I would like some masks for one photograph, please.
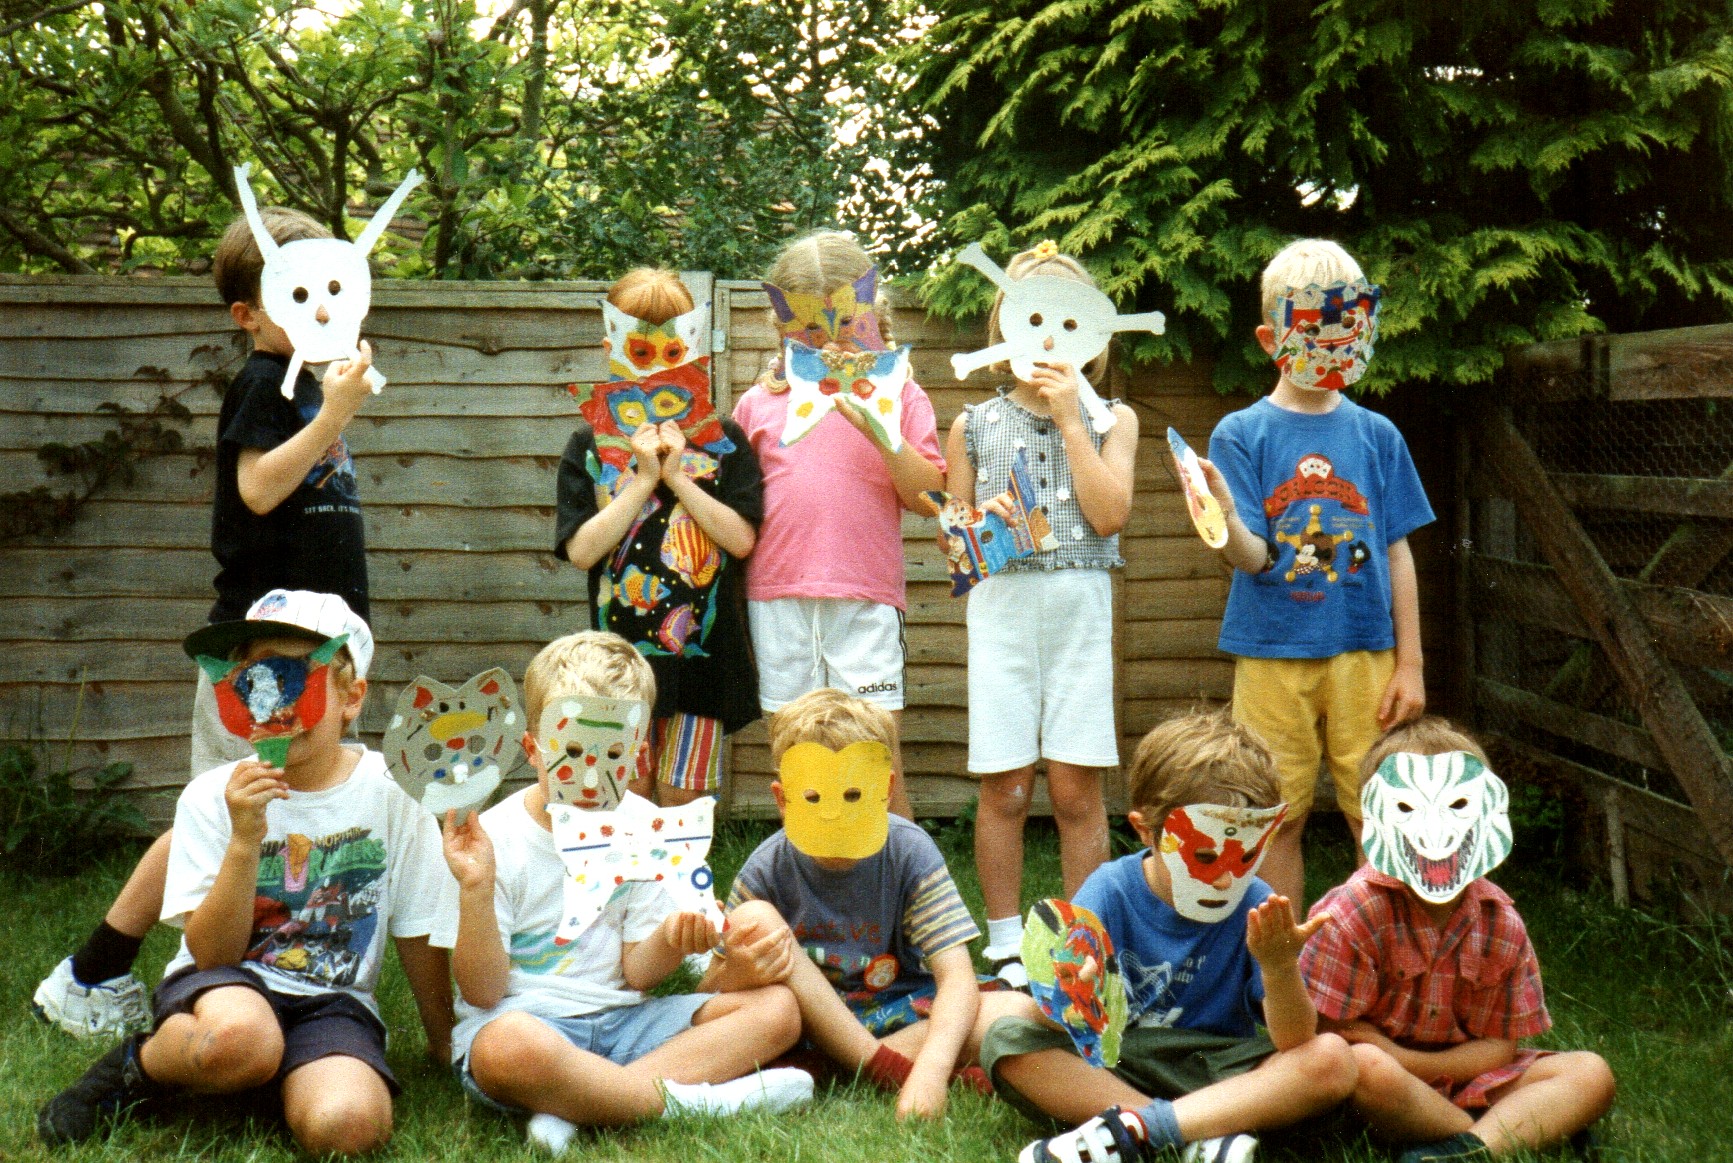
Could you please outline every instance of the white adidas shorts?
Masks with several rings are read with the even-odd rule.
[[[905,706],[903,614],[893,606],[864,600],[783,598],[748,602],[750,631],[758,668],[761,707],[769,714],[809,691],[825,687],[839,688],[891,711]]]

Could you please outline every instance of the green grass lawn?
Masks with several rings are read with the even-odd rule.
[[[1601,1129],[1605,1158],[1633,1163],[1697,1163],[1733,1159],[1733,952],[1725,929],[1681,928],[1613,908],[1596,892],[1579,893],[1563,885],[1559,868],[1514,865],[1497,876],[1516,898],[1540,952],[1555,1029],[1544,1045],[1594,1049],[1609,1060],[1621,1084],[1618,1104]],[[802,1114],[666,1123],[579,1138],[573,1150],[577,1159],[634,1161],[773,1160],[779,1163],[917,1160],[1006,1163],[1040,1129],[998,1102],[955,1091],[948,1116],[935,1124],[897,1124],[890,1098],[861,1086],[837,1087]],[[33,1134],[35,1112],[53,1093],[73,1081],[102,1048],[72,1041],[31,1018],[28,1000],[38,980],[88,932],[127,873],[136,850],[117,851],[82,879],[34,881],[0,873],[0,891],[14,903],[0,945],[0,1161],[48,1158]],[[517,1123],[469,1104],[446,1069],[428,1062],[406,985],[393,966],[382,979],[381,1000],[394,1034],[389,1056],[405,1087],[389,1156],[404,1159],[508,1160],[534,1158]],[[164,1121],[124,1127],[113,1136],[58,1155],[64,1159],[166,1158],[234,1161],[288,1159],[296,1155],[288,1134],[268,1120],[251,1120],[214,1101]],[[1340,1119],[1328,1126],[1265,1139],[1268,1160],[1352,1163],[1390,1158]],[[1336,819],[1319,820],[1311,839],[1313,895],[1347,874],[1351,856]],[[1057,846],[1049,825],[1031,825],[1026,898],[1058,890]],[[943,824],[936,830],[964,895],[981,915],[967,828]],[[724,885],[766,829],[742,824],[719,836],[714,862]],[[152,983],[174,948],[175,936],[160,926],[147,943],[139,970]]]

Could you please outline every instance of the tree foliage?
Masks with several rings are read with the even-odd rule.
[[[487,7],[457,0],[358,0],[333,17],[312,0],[108,0],[104,4],[35,3],[8,6],[0,22],[0,270],[198,270],[237,207],[231,167],[250,160],[263,198],[302,208],[335,228],[383,197],[412,164],[429,179],[407,211],[427,227],[418,250],[390,273],[442,277],[605,277],[642,261],[749,276],[791,234],[838,221],[880,236],[898,209],[860,179],[869,161],[908,136],[895,116],[873,119],[866,134],[853,132],[866,107],[891,103],[898,84],[883,55],[908,30],[909,2],[851,5],[835,0],[516,0]]]
[[[1682,0],[1325,0],[1299,5],[1261,0],[951,0],[913,59],[916,97],[940,127],[933,137],[935,255],[976,239],[999,256],[1049,237],[1086,260],[1116,300],[1169,313],[1168,336],[1136,344],[1138,355],[1171,358],[1218,353],[1218,387],[1268,387],[1269,365],[1250,339],[1258,318],[1256,278],[1269,256],[1295,236],[1338,239],[1385,288],[1378,357],[1366,382],[1373,391],[1410,378],[1459,385],[1489,380],[1508,345],[1586,333],[1722,321],[1733,301],[1733,18],[1727,4]],[[977,277],[947,271],[928,288],[934,306],[951,313],[981,309],[989,291]]]

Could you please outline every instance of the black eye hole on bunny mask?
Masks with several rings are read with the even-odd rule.
[[[342,289],[340,281],[333,279],[328,284],[328,293],[333,296],[339,295]]]
[[[1040,327],[1043,323],[1043,316],[1039,313],[1035,313],[1030,316],[1029,320],[1031,327]]]
[[[305,287],[296,287],[292,293],[293,300],[297,303],[305,303],[310,295]]]

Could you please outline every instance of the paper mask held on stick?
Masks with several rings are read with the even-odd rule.
[[[787,419],[780,443],[787,447],[805,436],[837,406],[837,399],[844,397],[865,416],[874,443],[894,454],[902,449],[902,394],[909,377],[909,349],[906,345],[892,351],[858,352],[811,348],[789,340],[784,344],[784,365],[790,392]]]
[[[635,774],[639,753],[644,745],[650,722],[649,708],[643,701],[574,696],[555,699],[541,713],[536,739],[548,776],[548,797],[551,803],[571,804],[580,808],[610,810],[620,802],[626,785]]]
[[[1199,803],[1172,810],[1164,821],[1159,839],[1159,854],[1170,876],[1174,908],[1183,918],[1206,923],[1219,922],[1234,914],[1251,885],[1251,881],[1267,853],[1267,842],[1286,815],[1286,803],[1269,808],[1241,808]]]
[[[1167,430],[1167,437],[1175,468],[1193,525],[1202,540],[1212,549],[1222,549],[1229,539],[1227,522],[1220,504],[1210,491],[1206,477],[1195,452],[1171,425]]]
[[[1112,427],[1116,419],[1082,373],[1082,367],[1106,350],[1113,334],[1130,331],[1165,332],[1165,317],[1160,311],[1120,316],[1111,300],[1097,288],[1082,282],[1053,275],[1032,275],[1014,280],[974,242],[957,255],[957,261],[982,271],[1004,295],[997,315],[1002,341],[979,351],[952,355],[951,362],[959,380],[965,379],[975,370],[1007,359],[1016,378],[1028,382],[1036,364],[1068,364],[1076,369],[1081,385],[1080,398],[1095,430],[1102,434]]]
[[[1508,788],[1479,758],[1464,751],[1432,755],[1397,753],[1386,757],[1362,788],[1363,846],[1370,864],[1380,872],[1400,880],[1429,902],[1443,904],[1453,899],[1474,879],[1486,874],[1507,858],[1513,847]]]
[[[268,656],[250,661],[234,662],[202,655],[196,661],[212,682],[222,723],[233,734],[251,743],[259,759],[274,767],[283,768],[293,737],[316,726],[327,712],[327,675],[330,662],[349,637],[341,634],[322,643],[311,653],[302,657]]]
[[[1002,570],[1009,562],[1058,547],[1044,509],[1036,503],[1025,454],[1019,451],[1013,461],[1008,492],[1011,515],[1010,521],[991,511],[985,513],[943,492],[931,491],[923,495],[938,509],[939,539],[953,583],[952,596],[964,596],[983,579]]]
[[[1368,282],[1356,281],[1324,287],[1316,284],[1290,290],[1279,297],[1270,317],[1277,344],[1272,358],[1283,374],[1299,388],[1339,390],[1357,382],[1364,374],[1373,355],[1381,288]]]
[[[260,302],[267,316],[286,333],[294,349],[282,386],[284,398],[293,399],[295,382],[303,364],[358,359],[360,327],[370,308],[371,276],[367,257],[411,191],[423,181],[417,171],[411,170],[353,243],[341,238],[303,239],[277,245],[262,222],[249,180],[250,165],[241,165],[233,171],[243,210],[264,261],[260,277]],[[384,386],[386,379],[370,369],[367,376],[375,394]]]
[[[678,807],[662,808],[628,791],[612,811],[587,811],[558,803],[549,807],[554,839],[567,872],[563,893],[564,915],[554,938],[557,946],[576,940],[600,915],[615,892],[631,881],[647,881],[661,884],[680,911],[701,913],[721,931],[725,919],[713,893],[714,875],[705,860],[712,840],[715,799],[707,796]]]
[[[788,292],[768,282],[762,284],[777,320],[780,337],[813,348],[822,348],[832,343],[861,350],[880,351],[887,349],[876,310],[878,274],[876,265],[851,283],[840,286],[823,296]]]
[[[713,407],[707,338],[708,304],[657,325],[633,317],[605,301],[602,305],[612,381],[568,386],[579,403],[580,414],[591,424],[604,478],[598,482],[606,488],[634,463],[630,437],[641,425],[672,421],[681,429],[691,447],[718,458],[735,449]]]
[[[804,855],[815,858],[866,859],[880,851],[888,838],[888,806],[891,777],[891,754],[888,746],[876,741],[856,741],[836,752],[817,742],[800,742],[785,750],[779,765],[784,827],[790,842]]]
[[[1039,900],[1028,913],[1021,948],[1022,961],[1029,976],[1031,992],[1046,1016],[1066,1031],[1083,1058],[1096,1067],[1113,1068],[1117,1063],[1129,1009],[1124,982],[1110,936],[1097,916],[1089,910],[1061,899]]]
[[[457,812],[460,819],[469,811],[485,806],[502,779],[501,755],[508,741],[515,742],[523,730],[515,685],[507,672],[495,667],[473,677],[458,690],[426,677],[419,677],[402,691],[384,737],[383,748],[387,763],[400,786],[440,820],[449,809]]]

